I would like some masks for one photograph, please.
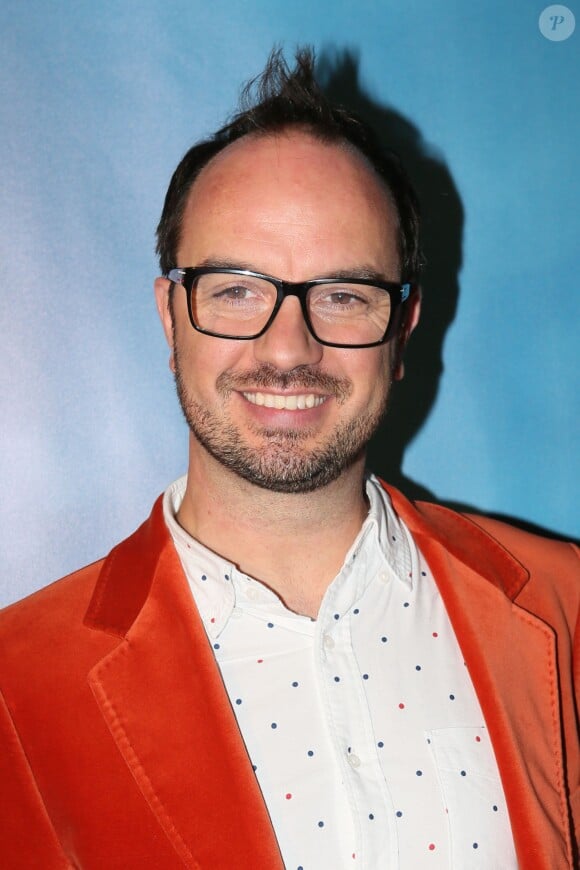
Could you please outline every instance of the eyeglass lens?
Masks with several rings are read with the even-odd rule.
[[[277,300],[277,287],[264,278],[223,273],[210,273],[199,276],[192,288],[191,305],[193,318],[200,329],[232,337],[247,338],[259,334],[272,316]],[[381,288],[348,281],[313,285],[307,293],[306,306],[314,333],[320,340],[345,345],[370,344],[381,340],[387,329],[391,313],[391,296]]]

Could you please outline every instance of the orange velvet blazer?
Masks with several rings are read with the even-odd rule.
[[[88,868],[133,870],[179,868],[276,870],[283,867],[275,835],[209,644],[163,518],[159,499],[149,519],[102,562],[95,563],[2,611],[0,621],[0,866],[12,869]],[[574,867],[574,823],[580,819],[578,716],[573,687],[579,676],[580,640],[577,618],[580,593],[580,556],[573,546],[539,538],[490,520],[470,519],[433,505],[413,505],[391,490],[392,500],[433,570],[479,698],[494,747],[506,795],[521,870],[556,870]]]

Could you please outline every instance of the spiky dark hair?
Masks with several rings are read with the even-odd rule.
[[[250,134],[269,135],[291,128],[300,128],[324,142],[349,143],[364,156],[389,189],[399,217],[398,243],[401,266],[401,281],[417,281],[421,263],[419,236],[419,205],[414,189],[399,159],[393,152],[382,147],[371,127],[344,108],[329,102],[315,79],[315,58],[312,49],[303,48],[296,51],[294,68],[290,70],[280,49],[275,49],[270,55],[263,72],[244,87],[240,100],[240,108],[231,121],[207,139],[196,144],[185,154],[174,173],[167,192],[161,217],[157,230],[157,249],[161,270],[164,275],[177,265],[176,254],[179,244],[183,215],[189,192],[200,171],[222,150],[237,139]]]

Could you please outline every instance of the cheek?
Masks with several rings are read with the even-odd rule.
[[[362,355],[357,359],[353,359],[349,376],[360,396],[366,396],[366,400],[372,403],[374,401],[380,402],[385,392],[389,389],[392,379],[392,369],[393,365],[392,352],[390,346],[381,346],[373,349],[357,351]]]
[[[218,377],[225,371],[240,367],[244,353],[247,349],[241,346],[242,342],[232,342],[201,334],[195,331],[188,322],[185,328],[182,324],[177,325],[175,333],[175,348],[181,380],[188,392],[210,400],[215,399],[216,392],[215,388]]]

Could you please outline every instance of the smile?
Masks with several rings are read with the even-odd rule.
[[[317,407],[325,401],[326,397],[312,394],[286,395],[256,392],[250,393],[244,391],[243,396],[251,403],[260,406],[282,410],[303,410]]]

